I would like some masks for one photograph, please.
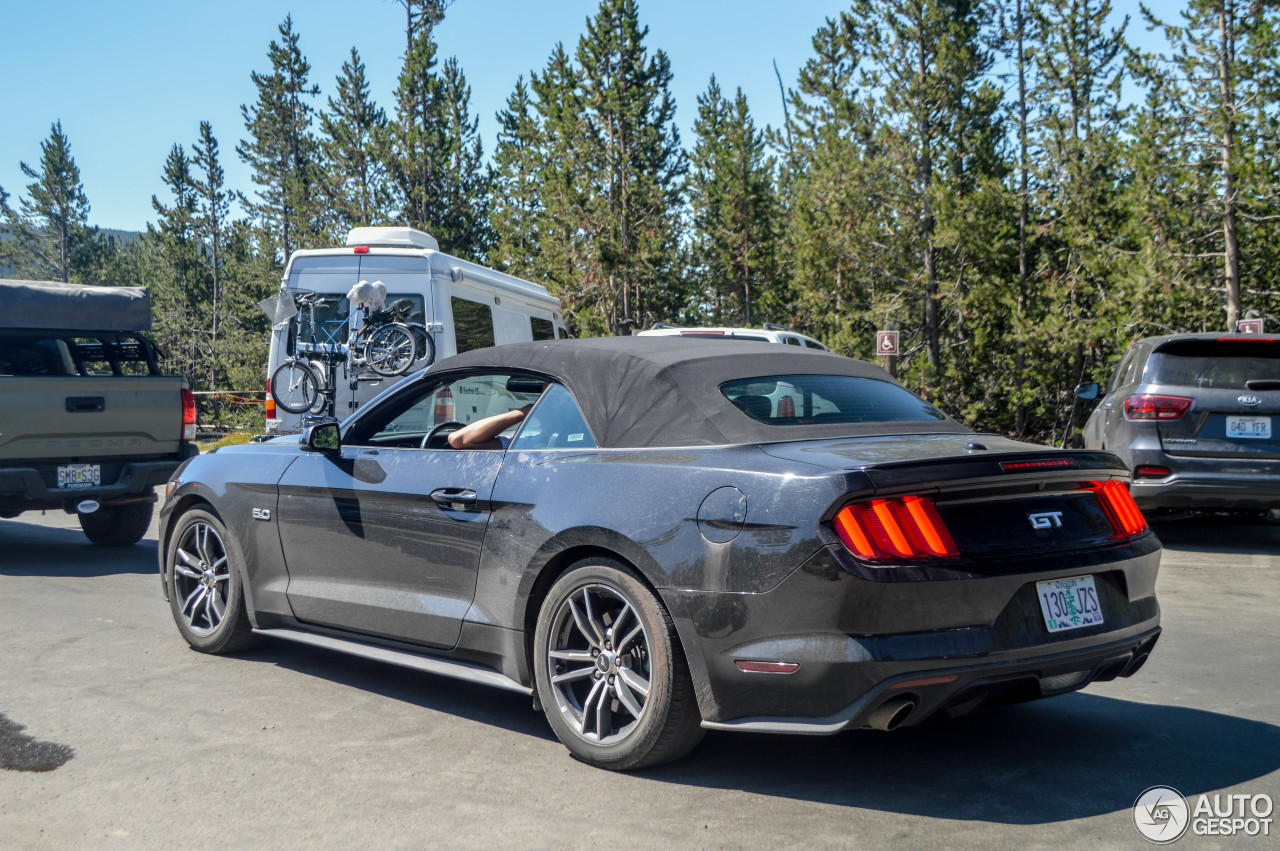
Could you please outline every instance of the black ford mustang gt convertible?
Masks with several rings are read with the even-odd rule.
[[[1161,547],[1128,494],[1128,472],[1118,457],[1102,451],[1061,451],[971,432],[896,383],[880,368],[827,353],[759,343],[646,337],[510,344],[448,358],[381,395],[345,422],[321,421],[296,438],[222,449],[190,460],[170,481],[161,517],[160,573],[178,628],[195,650],[227,654],[265,634],[531,694],[571,753],[596,766],[623,770],[673,760],[692,750],[706,729],[806,733],[914,725],[940,710],[957,716],[984,704],[1056,695],[1137,671],[1161,632],[1154,588]],[[469,423],[533,405],[494,449],[449,449],[448,434]]]

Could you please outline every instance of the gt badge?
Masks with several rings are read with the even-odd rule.
[[[1034,529],[1044,529],[1062,526],[1061,516],[1063,512],[1057,511],[1052,512],[1047,512],[1033,513],[1028,515],[1029,520]]]

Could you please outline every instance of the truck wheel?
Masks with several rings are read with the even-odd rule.
[[[151,521],[154,509],[154,502],[137,502],[114,506],[107,505],[90,514],[79,514],[78,519],[83,531],[92,543],[102,546],[127,546],[137,543],[146,533]]]
[[[192,509],[179,518],[171,535],[165,562],[171,610],[177,626],[184,638],[194,650],[211,654],[233,653],[255,645],[259,637],[254,633],[247,611],[243,586],[243,560],[234,539],[215,515],[203,509]]]

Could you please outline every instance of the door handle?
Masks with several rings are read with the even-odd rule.
[[[475,490],[456,488],[440,488],[430,493],[430,498],[439,505],[446,507],[458,508],[474,506],[478,499]]]

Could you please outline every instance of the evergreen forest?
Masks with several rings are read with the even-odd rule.
[[[232,151],[204,121],[156,164],[154,218],[136,239],[94,228],[70,140],[55,119],[35,162],[20,164],[28,186],[0,188],[0,267],[21,278],[150,287],[157,339],[172,370],[186,374],[202,396],[200,421],[224,427],[260,425],[268,325],[255,303],[276,289],[290,251],[340,245],[353,225],[401,225],[426,230],[449,252],[545,285],[557,297],[576,336],[628,334],[660,321],[689,325],[788,325],[849,356],[872,360],[876,330],[898,329],[901,354],[890,365],[901,382],[975,428],[1052,442],[1064,442],[1080,424],[1077,382],[1103,381],[1132,340],[1168,332],[1232,330],[1239,319],[1261,317],[1273,329],[1280,313],[1280,4],[1250,0],[1186,0],[1143,7],[1141,20],[1115,21],[1108,0],[862,0],[816,28],[808,61],[795,80],[778,80],[787,115],[782,127],[759,126],[735,82],[712,77],[683,114],[696,116],[689,139],[677,132],[669,56],[649,39],[638,0],[603,0],[579,32],[548,48],[546,64],[511,82],[492,152],[483,147],[464,69],[435,38],[447,0],[398,0],[403,12],[403,62],[395,90],[379,105],[355,47],[323,96],[291,17],[284,19],[252,77],[257,99],[243,105]],[[227,186],[222,164],[232,155],[251,167],[252,185]],[[1152,27],[1164,37],[1158,54],[1137,50],[1129,40],[1136,27]]]

